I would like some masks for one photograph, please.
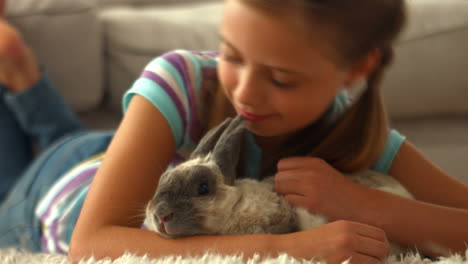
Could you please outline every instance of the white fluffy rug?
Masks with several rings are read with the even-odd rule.
[[[243,263],[250,264],[318,264],[318,262],[301,260],[302,261],[291,258],[286,255],[282,255],[276,258],[262,260],[257,256],[244,263],[241,256],[224,256],[208,253],[203,256],[194,258],[170,257],[151,259],[147,257],[139,257],[129,254],[124,255],[114,261],[107,259],[97,261],[92,259],[85,261],[81,261],[80,264],[209,264],[239,264]],[[35,254],[26,252],[19,251],[14,249],[0,249],[0,264],[69,264],[65,255],[39,253]],[[427,259],[423,259],[416,255],[408,256],[400,260],[391,257],[386,264],[468,264],[468,249],[464,256],[456,255],[447,258],[443,258],[433,261]]]

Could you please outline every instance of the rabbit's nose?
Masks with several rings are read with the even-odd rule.
[[[168,222],[173,217],[173,213],[172,213],[170,214],[169,214],[165,216],[160,218],[161,222],[164,223]]]

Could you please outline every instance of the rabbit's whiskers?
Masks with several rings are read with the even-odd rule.
[[[128,224],[130,225],[141,224],[144,222],[146,216],[145,213],[141,213],[136,215],[131,216],[128,220]]]
[[[126,211],[130,213],[130,215],[128,223],[133,225],[144,221],[144,220],[146,216],[145,210],[146,212],[146,203],[136,202],[135,204],[128,209]],[[111,209],[119,209],[123,208],[123,207],[116,205],[110,208]]]

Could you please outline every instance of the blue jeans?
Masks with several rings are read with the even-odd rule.
[[[23,93],[13,95],[8,93],[4,87],[0,86],[0,232],[0,247],[19,247],[34,251],[40,251],[41,224],[33,214],[37,203],[53,184],[71,167],[93,155],[105,151],[113,135],[113,131],[88,131],[77,117],[52,86],[44,73],[42,80]],[[35,156],[32,146],[32,142],[36,142],[39,149],[39,155]]]

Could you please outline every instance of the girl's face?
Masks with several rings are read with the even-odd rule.
[[[326,57],[328,43],[323,41],[318,30],[307,28],[307,34],[296,20],[285,17],[274,17],[270,15],[256,10],[242,3],[238,0],[226,0],[225,5],[224,16],[220,31],[222,41],[220,45],[220,58],[218,68],[218,75],[225,93],[232,103],[238,114],[243,115],[247,120],[247,128],[258,136],[268,137],[275,136],[281,136],[300,129],[317,120],[329,107],[338,91],[350,77],[348,71],[338,68],[332,60]]]

